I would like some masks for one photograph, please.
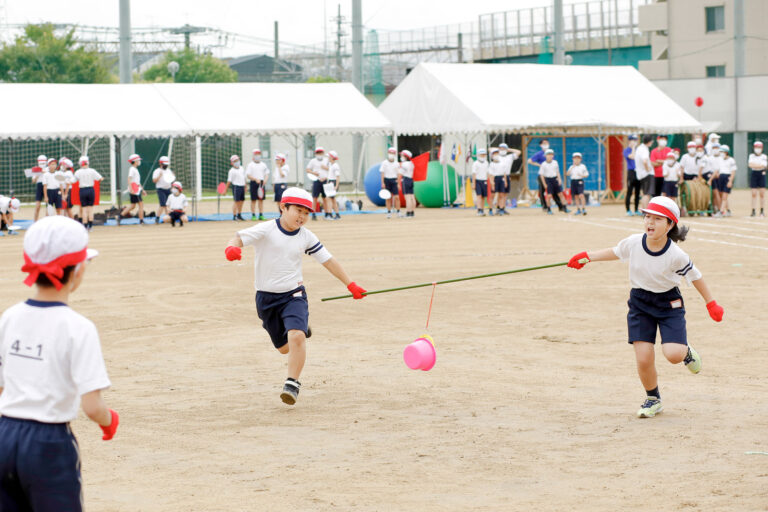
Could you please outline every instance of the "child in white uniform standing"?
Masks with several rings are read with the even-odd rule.
[[[381,184],[381,188],[390,192],[391,197],[385,200],[385,205],[387,209],[387,219],[391,218],[392,209],[394,204],[399,204],[398,176],[399,170],[399,165],[396,161],[397,149],[390,147],[387,152],[387,159],[380,164]],[[397,212],[399,215],[399,206]]]
[[[573,163],[568,169],[567,174],[571,180],[570,184],[572,200],[578,207],[576,215],[586,215],[584,188],[584,181],[589,175],[587,168],[582,162],[582,154],[576,151],[572,156]]]
[[[95,201],[95,184],[104,178],[95,170],[89,167],[89,162],[87,157],[81,157],[81,167],[75,174],[75,178],[79,184],[79,196],[82,213],[81,220],[83,224],[88,230],[92,229],[93,223],[93,208]]]
[[[751,217],[755,217],[759,192],[760,217],[764,218],[766,179],[766,171],[768,168],[768,157],[763,152],[763,143],[760,141],[755,141],[753,145],[753,152],[749,157],[748,163],[750,178],[750,184],[752,199],[752,206]]]
[[[263,213],[263,201],[266,194],[266,183],[269,172],[267,165],[261,160],[261,150],[257,148],[253,150],[252,160],[248,165],[246,169],[246,178],[249,183],[252,215],[251,220],[257,220],[255,208],[258,202],[258,220],[265,220]]]
[[[230,162],[232,166],[228,172],[227,189],[232,185],[233,195],[233,221],[242,221],[246,220],[242,216],[242,210],[245,197],[245,192],[246,178],[245,171],[240,164],[240,158],[236,155],[230,156]]]
[[[141,184],[141,178],[139,168],[141,161],[141,157],[137,154],[131,154],[128,159],[130,166],[128,174],[128,188],[130,200],[130,204],[125,206],[121,214],[122,218],[128,216],[136,206],[138,208],[138,216],[140,224],[144,224],[144,216],[143,197],[146,193]]]
[[[62,192],[63,196],[63,209],[67,217],[73,218],[72,211],[72,197],[71,199],[72,185],[76,182],[73,170],[73,162],[69,159],[65,157],[60,159],[60,168],[64,175],[64,187]]]
[[[414,171],[414,165],[412,161],[412,153],[408,150],[401,151],[399,177],[406,204],[406,218],[411,218],[415,217],[415,210],[416,202],[414,192],[414,183],[413,179]]]
[[[41,206],[44,202],[45,193],[44,192],[43,176],[46,171],[48,160],[45,155],[39,155],[37,161],[37,166],[32,169],[32,180],[35,185],[35,207],[34,220],[38,221]]]
[[[329,209],[329,215],[331,210],[335,213],[333,217],[334,220],[341,220],[338,203],[336,197],[340,183],[341,171],[339,161],[339,157],[336,151],[331,150],[328,154],[329,159],[328,182],[333,188],[334,195],[328,197]]]
[[[280,396],[283,403],[295,405],[301,385],[299,379],[306,357],[306,338],[310,336],[308,317],[308,304],[301,267],[301,259],[304,254],[312,256],[344,284],[357,300],[363,298],[366,291],[351,280],[342,267],[324,247],[315,234],[303,227],[313,209],[313,199],[309,192],[292,186],[285,191],[281,200],[281,217],[273,221],[261,223],[238,232],[225,249],[226,258],[230,261],[241,260],[242,246],[251,245],[255,250],[254,268],[257,312],[275,347],[281,354],[288,354],[288,377],[285,382]]]
[[[664,180],[662,191],[662,195],[671,198],[676,201],[678,194],[678,190],[679,184],[682,180],[682,167],[677,160],[677,154],[674,150],[669,152],[662,166],[662,172]]]
[[[471,173],[472,181],[472,188],[475,192],[478,216],[485,216],[484,209],[484,205],[488,197],[488,186],[489,164],[486,158],[487,150],[483,148],[477,149],[477,160],[473,162]],[[489,207],[492,213],[493,206],[489,203]]]
[[[567,266],[581,270],[589,261],[607,261],[620,259],[629,262],[629,276],[632,287],[628,304],[628,341],[634,348],[639,376],[646,393],[646,399],[636,415],[641,418],[652,417],[661,412],[662,408],[654,359],[654,350],[657,328],[661,335],[662,351],[667,360],[673,364],[683,363],[694,375],[701,370],[701,359],[697,352],[688,345],[686,326],[684,302],[677,285],[684,279],[695,287],[705,301],[710,317],[718,323],[722,320],[724,312],[714,299],[699,271],[693,264],[690,257],[675,243],[685,241],[688,228],[677,226],[680,212],[676,203],[668,197],[656,197],[642,210],[644,214],[645,233],[632,235],[622,241],[614,248],[579,253],[573,256]]]
[[[554,151],[548,148],[545,152],[545,161],[540,164],[539,172],[539,176],[544,179],[546,186],[546,192],[555,202],[561,212],[569,213],[569,210],[562,201],[562,179],[560,173],[559,163],[554,158]],[[552,214],[549,204],[547,204],[547,213]]]
[[[152,179],[156,187],[157,195],[158,195],[159,207],[155,221],[158,224],[163,214],[168,212],[167,204],[167,200],[171,192],[170,192],[172,181],[168,181],[166,178],[170,163],[170,159],[166,155],[159,158],[159,167],[153,171]]]
[[[60,216],[62,207],[62,197],[63,183],[65,179],[62,171],[58,170],[58,161],[54,158],[50,158],[48,162],[48,172],[43,175],[43,181],[46,201],[49,206],[55,208],[56,214]]]
[[[0,447],[0,511],[82,511],[82,489],[79,449],[69,423],[75,420],[80,406],[88,417],[102,428],[104,441],[113,439],[119,423],[118,414],[106,406],[100,392],[110,386],[95,324],[67,306],[70,294],[77,290],[84,277],[86,261],[97,254],[87,248],[88,234],[82,225],[67,217],[46,217],[29,228],[24,239],[24,264],[22,271],[28,273],[25,284],[37,286],[34,298],[10,307],[0,318]]]
[[[273,177],[272,179],[274,195],[274,199],[277,204],[278,214],[280,210],[280,202],[283,194],[287,187],[287,181],[290,168],[286,163],[286,156],[282,153],[276,153],[275,158],[275,166],[273,172]]]
[[[731,213],[729,207],[729,196],[732,190],[734,178],[737,170],[737,166],[735,160],[730,155],[730,147],[724,144],[720,146],[720,151],[722,158],[719,169],[713,180],[716,180],[720,200],[718,216],[730,217]]]

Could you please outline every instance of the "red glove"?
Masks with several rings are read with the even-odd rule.
[[[230,246],[225,248],[225,253],[227,260],[232,261],[237,260],[241,260],[242,257],[241,252],[242,252],[240,247]]]
[[[117,412],[111,409],[110,408],[111,418],[111,422],[109,426],[100,426],[104,434],[102,439],[106,441],[111,440],[115,434],[119,424],[119,416]]]
[[[572,257],[569,261],[567,266],[576,269],[580,269],[584,267],[587,263],[591,261],[588,256],[586,252],[580,252]],[[587,260],[584,262],[579,260]]]
[[[718,322],[722,321],[724,314],[724,309],[722,306],[718,305],[716,301],[712,299],[712,301],[706,304],[706,306],[710,316],[714,321]]]
[[[354,299],[360,299],[364,298],[364,294],[368,292],[354,282],[350,282],[347,286],[347,288],[352,294]]]

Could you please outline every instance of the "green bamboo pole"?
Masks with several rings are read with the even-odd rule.
[[[552,264],[492,273],[465,277],[433,282],[412,285],[386,289],[365,292],[364,296],[405,290],[431,286],[485,278],[515,273],[551,268],[568,265],[568,262],[561,262]],[[346,295],[322,298],[321,301],[329,301],[354,297],[351,293]],[[586,263],[589,261],[583,258],[579,263]]]

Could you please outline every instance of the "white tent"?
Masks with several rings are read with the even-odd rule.
[[[460,134],[541,132],[552,134],[619,134],[639,132],[684,133],[701,132],[702,126],[633,67],[561,66],[533,64],[437,64],[427,63],[418,65],[379,107],[399,135],[440,134]]]
[[[0,84],[0,138],[15,140],[110,137],[112,197],[114,201],[116,177],[114,152],[115,138],[195,137],[195,189],[197,197],[201,198],[202,174],[200,151],[201,136],[220,135],[242,136],[257,135],[292,136],[297,148],[302,135],[385,135],[393,132],[390,122],[350,83],[304,84],[245,83],[206,84]]]

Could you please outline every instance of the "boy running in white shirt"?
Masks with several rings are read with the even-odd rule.
[[[255,250],[255,260],[254,265],[257,313],[269,335],[274,346],[280,353],[288,355],[288,376],[280,395],[282,401],[289,405],[295,404],[301,385],[299,379],[306,357],[306,339],[310,336],[307,299],[301,267],[302,254],[311,255],[344,284],[357,300],[363,298],[366,291],[353,282],[341,266],[313,233],[304,227],[313,208],[313,199],[309,192],[292,186],[284,192],[281,201],[282,216],[274,221],[265,222],[237,232],[224,251],[228,261],[241,260],[242,246],[253,245]]]
[[[230,160],[232,166],[228,172],[228,180],[225,187],[229,188],[232,185],[233,195],[233,221],[242,221],[246,220],[242,216],[242,210],[245,197],[245,192],[246,178],[245,171],[240,164],[240,158],[236,155],[231,155]]]
[[[647,396],[636,416],[643,418],[653,417],[662,411],[654,353],[657,329],[661,335],[662,353],[671,364],[683,363],[694,375],[700,372],[702,363],[699,354],[688,345],[684,303],[678,287],[683,278],[695,287],[705,301],[710,317],[718,323],[723,319],[724,310],[713,298],[699,271],[693,264],[690,257],[675,243],[685,241],[688,228],[677,226],[680,212],[676,203],[668,197],[656,197],[643,209],[645,229],[644,234],[635,234],[619,242],[616,247],[596,251],[582,252],[573,256],[567,265],[572,268],[580,269],[590,261],[607,261],[620,259],[629,262],[629,275],[632,287],[628,304],[628,341],[634,348],[639,376]]]
[[[252,215],[251,220],[257,220],[255,208],[258,202],[258,220],[265,220],[263,213],[263,201],[266,194],[266,182],[269,175],[269,170],[266,164],[261,161],[261,150],[257,148],[253,150],[252,160],[248,165],[246,169],[246,177],[249,183],[251,205],[251,211]]]
[[[589,175],[587,168],[582,162],[582,153],[576,152],[572,154],[573,163],[568,169],[567,174],[570,178],[571,194],[573,201],[578,207],[576,215],[580,214],[585,215],[587,214],[585,206],[586,203],[584,193],[584,181]]]
[[[113,439],[119,423],[119,415],[105,404],[100,392],[110,386],[96,327],[91,321],[68,307],[67,302],[83,281],[87,261],[97,253],[87,248],[88,235],[84,227],[72,219],[56,216],[43,219],[31,226],[24,238],[24,265],[21,270],[28,274],[24,284],[37,286],[34,297],[11,307],[0,317],[0,446],[0,511],[82,511],[82,486],[79,449],[70,425],[81,407],[88,418],[101,426],[103,440]]]
[[[165,217],[164,222],[166,223],[170,223],[173,228],[178,221],[180,227],[183,227],[184,223],[189,221],[186,215],[186,210],[188,202],[186,197],[183,193],[183,188],[181,182],[175,181],[172,185],[172,192],[168,199],[169,215]]]
[[[758,200],[758,194],[759,192],[760,217],[764,218],[766,179],[766,169],[768,169],[768,157],[763,152],[763,143],[760,141],[755,141],[753,145],[753,152],[749,157],[748,164],[750,171],[750,183],[752,202],[752,206],[751,217],[755,217]]]
[[[141,157],[137,154],[131,154],[128,159],[130,166],[128,174],[128,188],[130,200],[130,204],[125,206],[121,214],[122,217],[128,217],[134,208],[138,206],[138,216],[140,224],[144,224],[144,214],[143,197],[146,193],[141,184],[141,178],[139,168],[141,161]]]
[[[104,179],[97,171],[89,167],[89,161],[87,157],[81,157],[80,162],[81,168],[75,172],[75,178],[79,184],[79,196],[81,208],[81,220],[83,224],[88,230],[92,229],[93,223],[93,208],[95,201],[95,188],[96,182]],[[143,213],[140,209],[141,218],[143,218]]]
[[[485,216],[484,209],[485,202],[488,198],[488,186],[489,164],[486,158],[487,150],[483,148],[477,149],[477,160],[473,162],[471,174],[472,184],[472,189],[475,191],[478,216]],[[489,203],[490,212],[492,213],[493,206]]]
[[[680,164],[677,160],[677,154],[674,150],[669,152],[662,166],[662,172],[664,180],[662,191],[663,196],[671,198],[675,201],[677,200],[679,183],[682,181],[682,168]]]

